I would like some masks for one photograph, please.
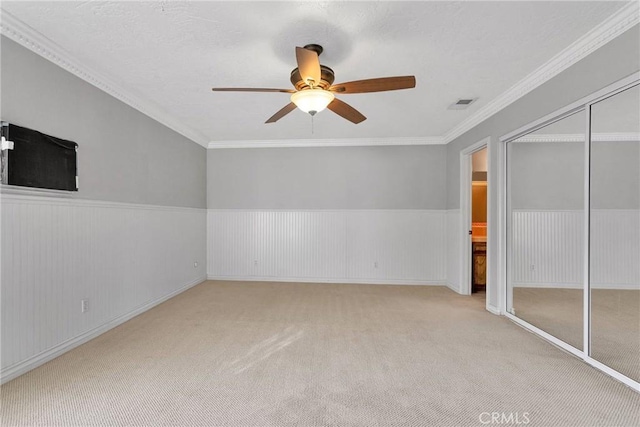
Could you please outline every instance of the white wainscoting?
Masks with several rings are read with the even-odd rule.
[[[590,238],[591,244],[591,281],[594,287],[611,288],[618,287],[640,289],[640,210],[594,210],[591,216],[591,234]]]
[[[512,238],[513,250],[512,277],[514,286],[531,287],[555,287],[582,288],[583,244],[583,225],[584,215],[582,211],[536,211],[514,210],[512,217]],[[591,283],[593,288],[624,289],[640,289],[640,210],[607,210],[601,209],[591,211]]]
[[[206,244],[206,210],[89,201],[49,197],[3,194],[1,198],[2,278],[1,297],[2,369],[0,373],[3,383],[100,334],[195,284],[205,280]],[[88,311],[81,313],[82,299],[88,299]]]
[[[210,209],[208,213],[208,275],[209,279],[363,283],[404,284],[446,284],[446,210],[220,210]]]
[[[460,293],[460,280],[462,267],[460,241],[461,223],[461,213],[459,209],[454,210],[448,210],[446,216],[447,265],[446,274],[448,287],[458,293]]]

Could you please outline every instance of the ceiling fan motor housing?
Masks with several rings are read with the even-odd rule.
[[[334,71],[330,68],[324,65],[321,65],[321,81],[315,85],[315,88],[320,88],[326,91],[332,85],[335,79]],[[296,68],[291,71],[290,81],[298,91],[308,89],[309,85],[304,81],[303,81],[298,68]]]

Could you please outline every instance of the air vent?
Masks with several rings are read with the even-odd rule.
[[[459,110],[466,109],[466,108],[477,100],[477,98],[469,98],[467,99],[460,99],[453,104],[448,107],[448,109],[453,110]]]

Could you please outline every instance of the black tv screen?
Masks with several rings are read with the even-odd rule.
[[[70,191],[77,191],[77,144],[74,142],[50,136],[37,131],[14,125],[9,123],[8,130],[8,140],[13,141],[15,147],[11,150],[6,150],[6,183],[10,185]]]

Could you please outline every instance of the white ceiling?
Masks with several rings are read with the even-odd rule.
[[[498,2],[98,2],[3,2],[1,8],[71,54],[77,61],[109,78],[132,95],[156,107],[184,127],[210,141],[263,140],[326,138],[374,138],[442,136],[481,109],[625,5],[621,2],[602,1]],[[369,118],[358,126],[328,111],[317,114],[312,135],[310,117],[297,110],[272,125],[263,122],[290,101],[285,93],[213,93],[210,87],[272,87],[291,88],[288,75],[295,66],[294,47],[316,42],[325,48],[320,61],[335,70],[337,82],[378,77],[414,74],[418,82],[414,90],[339,96]],[[459,98],[480,98],[466,110],[454,111],[446,108]]]

